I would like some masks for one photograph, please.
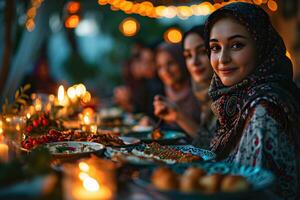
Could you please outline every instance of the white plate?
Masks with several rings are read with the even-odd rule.
[[[120,136],[119,139],[121,139],[125,144],[126,145],[131,145],[140,143],[140,139],[139,139],[132,137]]]
[[[83,142],[71,141],[67,141],[65,142],[58,142],[48,143],[44,145],[45,147],[49,149],[50,153],[54,156],[62,157],[66,156],[83,155],[87,154],[94,153],[104,150],[105,146],[101,144],[92,142]],[[69,150],[62,150],[62,152],[59,152],[59,148],[69,148]]]

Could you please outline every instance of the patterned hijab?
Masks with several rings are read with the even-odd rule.
[[[217,10],[209,16],[206,22],[205,42],[208,50],[209,48],[209,40],[210,32],[214,24],[219,20],[223,18],[228,17],[235,19],[238,23],[246,27],[255,42],[257,54],[257,58],[256,67],[254,71],[240,82],[229,87],[224,86],[218,76],[214,74],[211,85],[209,90],[209,94],[213,100],[212,109],[218,119],[218,124],[216,136],[211,143],[211,149],[218,154],[220,159],[225,158],[235,148],[239,141],[244,127],[247,115],[252,107],[262,98],[280,107],[288,118],[289,123],[295,124],[299,115],[300,92],[292,80],[292,63],[286,56],[286,49],[283,40],[273,27],[266,12],[258,6],[247,3],[238,2],[232,3]],[[292,142],[298,135],[291,135]],[[289,124],[290,128],[296,126]]]

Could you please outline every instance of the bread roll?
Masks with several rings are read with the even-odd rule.
[[[250,186],[249,182],[243,176],[235,175],[226,175],[222,181],[221,186],[221,191],[226,192],[235,192],[245,190],[249,188]]]
[[[179,183],[177,174],[172,171],[171,169],[164,167],[160,167],[154,171],[151,178],[152,180],[153,185],[158,189],[161,190],[165,190],[163,191],[178,189],[178,187]]]

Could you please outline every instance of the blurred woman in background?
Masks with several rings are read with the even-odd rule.
[[[158,47],[156,55],[156,62],[157,66],[158,74],[164,85],[166,97],[160,96],[159,95],[155,96],[153,104],[154,106],[154,114],[170,124],[172,128],[183,129],[187,128],[189,126],[194,126],[194,124],[185,126],[182,126],[182,124],[176,123],[179,117],[184,116],[184,120],[193,122],[195,125],[200,123],[200,119],[199,104],[197,100],[192,91],[190,81],[190,77],[186,67],[184,58],[182,54],[182,48],[180,44],[171,44],[163,43]],[[178,113],[174,110],[181,107],[182,111],[180,116],[175,113]]]
[[[199,146],[203,148],[207,148],[213,135],[216,120],[212,112],[210,107],[211,101],[208,95],[208,89],[212,78],[213,72],[207,53],[205,46],[203,37],[204,31],[204,25],[194,27],[185,33],[183,39],[183,53],[188,71],[190,73],[192,80],[192,89],[194,94],[199,102],[200,108],[198,109],[198,113],[201,117],[201,124],[188,118],[184,112],[185,108],[180,107],[171,103],[165,99],[165,100],[157,98],[155,99],[154,103],[156,110],[158,114],[160,109],[164,109],[168,111],[158,116],[165,118],[173,118],[175,122],[185,130],[193,139],[193,144]]]

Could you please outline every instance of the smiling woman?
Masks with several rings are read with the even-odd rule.
[[[300,92],[292,80],[292,63],[285,55],[286,49],[282,39],[272,25],[266,12],[258,6],[246,3],[232,3],[216,11],[208,18],[206,25],[205,44],[209,50],[210,61],[215,73],[210,87],[209,94],[213,99],[212,109],[218,119],[217,133],[211,143],[212,150],[217,154],[219,160],[224,160],[250,166],[257,166],[269,169],[277,176],[278,180],[274,193],[284,199],[299,199],[300,161],[299,135],[300,111]]]
[[[225,86],[230,86],[236,84],[240,82],[254,70],[255,66],[255,47],[254,42],[250,34],[245,27],[241,25],[231,18],[225,18],[216,22],[214,27],[212,28],[210,37],[211,63],[214,70],[221,80]]]

